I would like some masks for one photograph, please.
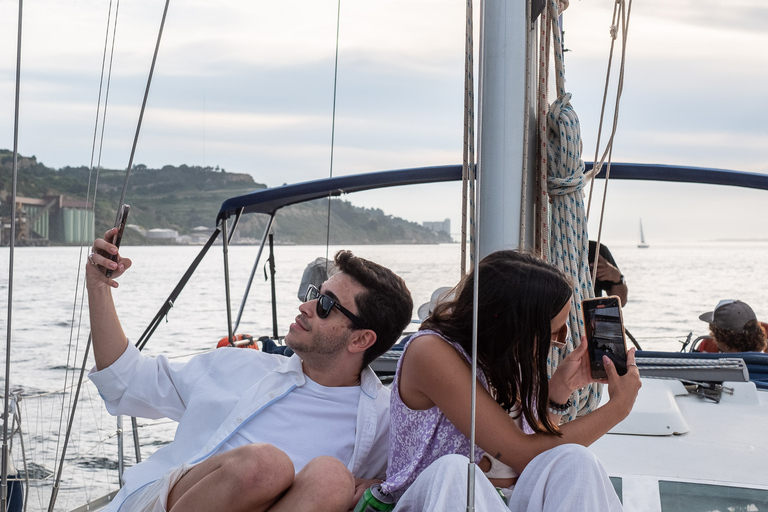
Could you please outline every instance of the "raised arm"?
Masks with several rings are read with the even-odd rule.
[[[88,295],[91,330],[97,370],[101,370],[111,365],[122,355],[127,346],[127,339],[120,324],[110,290],[119,286],[115,279],[124,273],[131,265],[130,259],[120,257],[116,246],[105,240],[114,238],[117,228],[113,228],[105,233],[104,238],[96,239],[93,245],[93,250],[86,264],[86,283]],[[106,277],[104,273],[106,268],[111,268],[113,273],[111,278]],[[111,261],[107,255],[118,255],[117,262]]]
[[[629,414],[640,385],[636,370],[620,378],[613,367],[606,365],[611,389],[611,401],[599,409],[564,426],[561,437],[549,434],[525,434],[482,386],[478,385],[476,417],[476,445],[520,473],[533,458],[547,450],[564,443],[575,443],[587,446],[599,438]],[[462,433],[469,438],[470,426],[470,397],[471,375],[468,363],[449,345],[435,336],[422,336],[411,343],[403,356],[399,385],[401,399],[410,408],[422,411],[436,405]]]

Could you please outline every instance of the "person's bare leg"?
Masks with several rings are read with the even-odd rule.
[[[351,503],[354,495],[355,485],[354,477],[340,461],[332,457],[322,456],[311,460],[295,477],[293,484],[285,495],[270,508],[268,512],[294,512],[302,510],[310,510],[314,512],[346,512],[355,505]]]
[[[286,454],[274,446],[266,444],[251,444],[212,457],[191,468],[172,488],[168,497],[167,510],[188,512],[220,510],[231,512],[264,512],[291,486],[294,476],[293,464]]]

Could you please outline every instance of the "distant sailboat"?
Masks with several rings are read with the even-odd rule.
[[[640,241],[638,244],[638,248],[648,248],[649,244],[645,241],[643,229],[642,224],[642,220],[640,220]]]

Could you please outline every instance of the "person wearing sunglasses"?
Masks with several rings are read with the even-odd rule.
[[[403,348],[391,392],[390,454],[386,480],[379,491],[397,502],[393,512],[464,512],[467,501],[467,469],[470,465],[472,386],[476,383],[474,461],[490,477],[476,471],[475,486],[475,509],[479,511],[621,511],[621,504],[602,465],[586,447],[629,415],[641,384],[632,349],[628,354],[629,371],[621,378],[609,359],[605,364],[611,401],[596,410],[562,425],[560,419],[569,410],[571,393],[594,381],[591,376],[585,340],[563,359],[550,379],[546,367],[552,345],[565,345],[573,284],[560,270],[533,255],[521,251],[503,250],[487,255],[479,262],[476,285],[474,269],[457,285],[451,299],[438,304]],[[477,376],[473,376],[470,363],[473,350],[477,357]],[[495,487],[503,488],[501,497]]]
[[[96,240],[85,269],[96,367],[90,373],[110,413],[154,418],[167,417],[179,422],[174,441],[124,473],[124,486],[106,510],[140,512],[225,510],[232,512],[281,510],[348,511],[371,482],[385,475],[388,451],[389,395],[368,364],[392,346],[412,317],[413,303],[404,281],[387,268],[343,250],[336,254],[335,263],[340,270],[318,288],[310,286],[284,341],[295,353],[291,357],[229,347],[193,357],[187,363],[171,363],[164,357],[145,357],[125,337],[112,300],[111,289],[118,287],[116,280],[132,265],[129,259],[120,257],[107,232],[104,238]],[[110,279],[104,275],[107,268],[114,270]],[[115,263],[107,255],[118,255]]]

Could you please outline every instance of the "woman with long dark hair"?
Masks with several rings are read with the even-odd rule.
[[[529,254],[516,251],[498,251],[486,257],[479,264],[479,304],[477,326],[478,386],[476,409],[476,461],[487,454],[495,466],[500,463],[511,468],[510,478],[500,485],[515,490],[506,492],[507,506],[486,477],[478,471],[476,490],[477,510],[621,510],[620,503],[599,461],[586,448],[629,414],[641,384],[634,361],[634,350],[628,353],[629,372],[621,378],[610,360],[605,362],[611,401],[591,413],[560,426],[560,416],[568,410],[572,392],[592,382],[585,341],[566,357],[549,380],[547,374],[547,359],[553,340],[565,341],[573,286],[559,270]],[[466,471],[469,452],[472,331],[474,275],[469,273],[456,288],[454,298],[439,304],[406,346],[399,363],[391,397],[390,456],[386,481],[381,490],[399,499],[395,511],[464,510],[466,499]]]

